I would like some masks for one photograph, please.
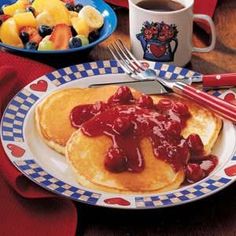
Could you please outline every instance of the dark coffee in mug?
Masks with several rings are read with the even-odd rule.
[[[173,0],[143,0],[137,3],[137,5],[141,8],[148,10],[156,11],[167,12],[180,10],[184,8],[185,6],[178,2]]]

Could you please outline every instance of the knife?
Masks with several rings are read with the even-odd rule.
[[[232,87],[236,87],[236,73],[226,73],[224,74],[220,74],[204,75],[196,76],[192,77],[192,82],[202,82],[203,87],[206,88],[223,88]]]
[[[201,75],[192,77],[192,82],[194,83],[198,83],[202,82],[203,84],[204,89],[216,89],[223,88],[236,87],[236,73],[226,73],[228,74]],[[98,87],[106,85],[117,85],[119,86],[126,85],[138,90],[146,94],[160,94],[170,92],[172,91],[165,88],[159,83],[155,80],[144,80],[142,81],[136,81],[122,82],[106,83],[92,84],[88,87]],[[178,79],[186,79],[186,77],[182,76],[183,77],[178,77]]]
[[[119,82],[110,83],[106,83],[92,84],[91,83],[88,87],[92,88],[97,87],[105,86],[110,85],[123,86],[127,86],[139,91],[143,93],[151,95],[158,94],[163,94],[172,92],[173,91],[169,90],[160,84],[158,81],[154,80],[140,80],[138,81]]]

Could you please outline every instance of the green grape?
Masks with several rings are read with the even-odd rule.
[[[38,50],[44,51],[47,50],[54,50],[55,49],[52,41],[48,40],[42,40],[39,44]]]
[[[82,45],[83,46],[90,44],[89,43],[89,41],[87,37],[83,35],[77,35],[76,37],[80,38]]]

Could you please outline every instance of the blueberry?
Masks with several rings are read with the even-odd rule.
[[[32,13],[35,17],[35,10],[32,6],[28,6],[27,8],[26,6],[26,11],[28,12],[32,12]]]
[[[0,8],[0,15],[3,15],[4,14],[3,9],[4,8]]]
[[[84,6],[80,4],[76,4],[78,5],[75,5],[74,10],[75,11],[79,13],[80,11],[83,7]]]
[[[98,39],[100,35],[99,31],[95,30],[97,31],[94,31],[90,32],[88,38],[90,43],[93,42]]]
[[[25,49],[30,50],[37,50],[38,46],[38,44],[34,42],[27,42],[25,45]]]
[[[77,34],[77,33],[73,27],[71,25],[71,30],[72,36],[76,36]]]
[[[20,31],[20,39],[22,40],[23,44],[26,44],[29,40],[29,34],[26,32],[22,31],[21,33]]]
[[[40,25],[38,31],[41,37],[44,37],[51,34],[52,32],[52,28],[50,26],[44,25]]]
[[[2,17],[0,17],[0,27],[4,21],[5,21],[2,19]],[[0,15],[1,16],[1,15]]]
[[[76,37],[72,37],[71,39],[70,37],[69,44],[69,48],[77,48],[82,46],[82,42],[80,38]]]
[[[71,3],[66,3],[65,6],[69,11],[74,11],[74,5],[70,4]]]

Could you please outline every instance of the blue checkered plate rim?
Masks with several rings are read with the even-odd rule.
[[[112,208],[133,209],[144,209],[168,207],[183,204],[197,200],[210,195],[224,188],[235,181],[236,177],[236,131],[235,127],[231,122],[224,120],[223,129],[213,151],[219,158],[219,163],[216,169],[206,178],[194,184],[182,187],[174,191],[156,194],[141,194],[137,195],[110,193],[85,188],[77,183],[69,166],[64,157],[50,149],[41,139],[36,130],[34,122],[34,111],[36,104],[46,96],[52,92],[63,88],[74,87],[88,87],[88,85],[98,83],[122,82],[131,80],[123,71],[119,66],[116,61],[98,61],[96,62],[86,63],[72,66],[57,70],[41,77],[29,84],[15,95],[6,108],[1,121],[1,138],[5,152],[12,163],[19,170],[28,178],[40,186],[61,196],[77,201],[88,204]],[[196,76],[201,74],[190,70],[166,64],[158,63],[148,63],[148,66],[157,70],[159,74],[173,80],[180,75],[186,77]],[[232,91],[211,91],[212,95],[225,97],[229,94],[236,96]]]

